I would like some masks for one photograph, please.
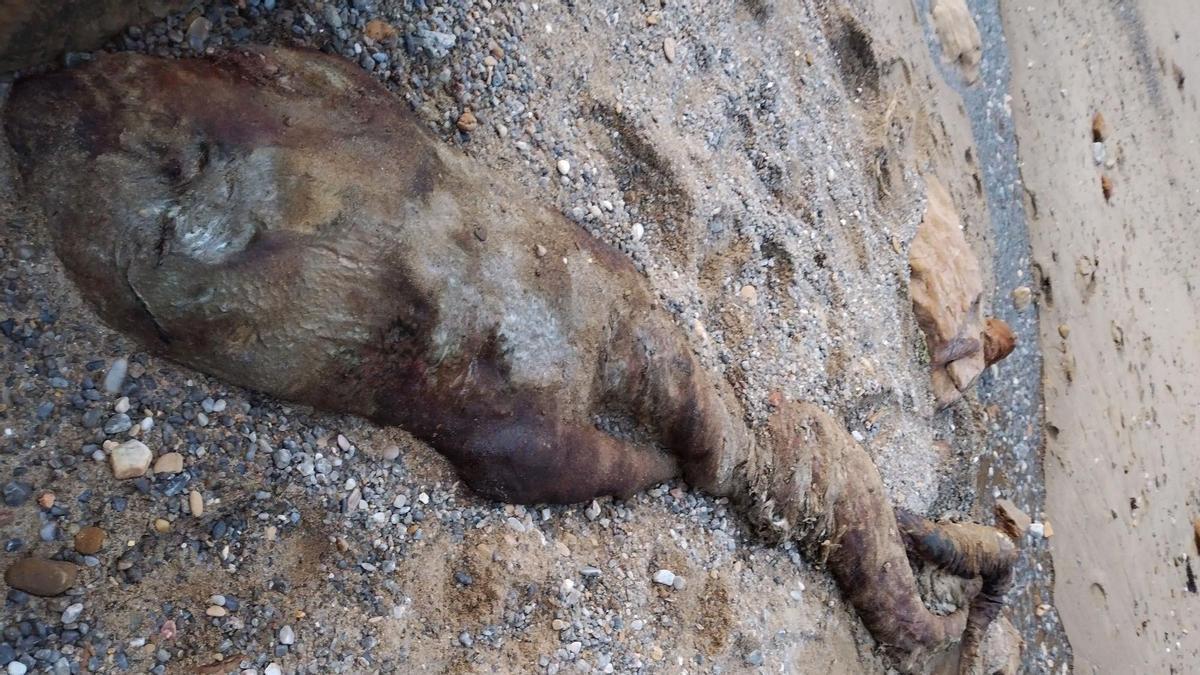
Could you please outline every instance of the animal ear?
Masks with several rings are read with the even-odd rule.
[[[989,366],[1003,359],[1011,353],[1016,346],[1017,338],[1008,324],[1002,320],[990,316],[986,321],[984,336],[984,345],[985,361]]]

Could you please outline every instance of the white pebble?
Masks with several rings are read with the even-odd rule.
[[[275,662],[271,662],[264,670],[264,675],[284,675],[281,666]]]
[[[19,661],[14,660],[7,665],[7,673],[10,675],[25,675],[28,667]]]
[[[674,573],[665,569],[659,569],[653,576],[653,581],[661,585],[668,586],[673,586],[676,577]]]
[[[1029,527],[1029,532],[1035,536],[1039,538],[1044,535],[1044,525],[1039,522],[1033,522]]]
[[[120,413],[125,413],[129,411],[130,407],[130,401],[128,397],[121,397],[116,403],[114,407],[115,412]]]
[[[296,636],[293,629],[290,625],[285,625],[279,630],[278,637],[280,644],[286,645],[290,645],[294,644],[296,640]]]
[[[118,479],[136,478],[145,474],[153,459],[153,454],[146,445],[136,440],[131,440],[120,444],[113,449],[110,459],[114,477]]]
[[[569,162],[565,159],[561,159],[557,161],[556,167],[559,173],[564,176],[569,174],[571,167]]]
[[[633,241],[639,241],[643,237],[644,233],[644,226],[640,223],[634,223],[631,229],[631,233]]]

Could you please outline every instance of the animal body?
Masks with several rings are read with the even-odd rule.
[[[631,261],[556,213],[532,202],[516,186],[431,138],[392,95],[350,63],[311,51],[257,49],[227,52],[207,60],[165,60],[130,54],[104,55],[89,65],[18,82],[12,93],[5,129],[17,155],[26,195],[44,211],[58,253],[81,291],[107,322],[156,351],[196,369],[279,397],[403,427],[447,457],[468,485],[489,498],[513,503],[577,502],[607,495],[628,495],[678,475],[697,488],[733,499],[759,531],[775,539],[793,538],[826,564],[876,639],[904,656],[924,654],[964,637],[968,660],[1001,603],[1016,549],[1001,531],[979,525],[935,523],[905,512],[898,519],[869,455],[827,413],[804,403],[784,403],[762,429],[751,429],[728,386],[702,369],[672,318],[658,307]],[[908,549],[958,575],[984,579],[970,609],[939,617],[922,604],[907,554]]]

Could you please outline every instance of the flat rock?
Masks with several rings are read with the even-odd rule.
[[[141,442],[136,440],[130,440],[116,446],[111,453],[110,460],[114,476],[118,479],[128,479],[143,476],[147,471],[153,459],[153,455],[149,448]]]
[[[910,292],[917,321],[925,335],[931,356],[934,394],[940,407],[948,406],[961,398],[961,393],[969,387],[985,367],[982,338],[984,333],[984,323],[979,310],[983,288],[978,260],[964,237],[958,215],[949,194],[939,181],[931,177],[927,181],[928,203],[925,215],[910,249]]]
[[[60,595],[74,584],[79,570],[78,566],[72,563],[35,558],[24,558],[12,564],[6,571],[4,577],[7,584],[13,588],[34,595],[48,597]]]
[[[162,473],[171,474],[179,473],[183,471],[183,458],[182,454],[175,452],[170,452],[162,455],[154,462],[154,473],[158,474]]]
[[[982,54],[981,37],[977,26],[964,0],[931,0],[931,17],[945,58],[958,66],[968,83],[977,82],[979,75],[979,66]]]

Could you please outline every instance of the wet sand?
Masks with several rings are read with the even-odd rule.
[[[1199,596],[1188,586],[1189,570],[1198,568],[1192,522],[1200,513],[1200,468],[1196,461],[1200,324],[1195,257],[1200,251],[1200,230],[1196,230],[1200,121],[1192,73],[1200,74],[1200,18],[1189,1],[1153,1],[1113,3],[1001,3],[1012,66],[1012,102],[1037,281],[1041,344],[1044,356],[1046,514],[1030,514],[1050,524],[1055,581],[1054,600],[1071,643],[1076,672],[1194,672],[1200,651]],[[1104,122],[1093,131],[1094,114],[1101,113]],[[1110,199],[1104,198],[1103,176],[1110,186]]]

